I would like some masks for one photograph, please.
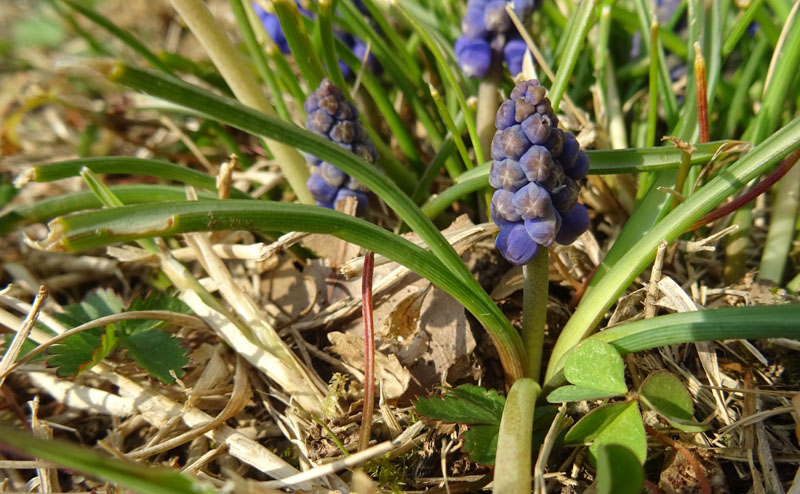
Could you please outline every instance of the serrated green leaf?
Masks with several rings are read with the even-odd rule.
[[[619,444],[605,444],[598,447],[597,454],[597,494],[640,494],[643,485],[644,475],[643,469],[635,453],[627,447]]]
[[[139,311],[162,310],[184,314],[192,314],[191,309],[182,301],[169,292],[154,290],[149,293],[145,298],[136,297],[128,307],[127,311]],[[132,335],[144,331],[160,328],[166,325],[165,321],[144,319],[125,320],[119,323],[121,333],[125,335]]]
[[[558,403],[571,401],[592,400],[616,395],[619,393],[595,389],[582,386],[570,385],[566,385],[553,390],[547,397],[547,401],[551,403]]]
[[[499,425],[492,425],[485,424],[481,425],[473,425],[462,435],[463,441],[462,449],[467,453],[472,461],[478,464],[486,466],[492,466],[495,462],[499,429]]]
[[[127,355],[135,361],[138,366],[165,384],[169,384],[175,381],[169,371],[174,371],[177,376],[181,377],[185,374],[183,367],[189,364],[187,356],[188,350],[182,346],[183,341],[167,333],[157,330],[151,330],[128,335],[121,335],[120,345],[127,350]]]
[[[618,444],[623,445],[631,449],[639,460],[642,465],[646,458],[646,437],[639,409],[635,400],[607,405],[595,409],[575,424],[565,437],[565,441],[569,443],[592,443],[589,449],[590,461],[595,462],[599,446],[606,444]]]
[[[66,326],[71,327],[75,327],[92,321],[98,318],[116,314],[122,311],[124,305],[122,300],[113,290],[107,289],[99,289],[89,293],[82,302],[68,305],[63,308],[65,312],[53,315],[57,320]]]
[[[417,412],[429,418],[446,422],[470,424],[480,424],[499,425],[502,415],[505,399],[494,390],[488,390],[480,387],[468,385],[463,385],[455,388],[445,390],[441,397],[435,397],[421,398],[415,401],[414,405]]]
[[[597,397],[611,396],[627,392],[624,376],[624,364],[621,357],[615,348],[609,344],[597,344],[595,340],[588,339],[568,353],[564,369],[564,375],[571,384],[583,389],[597,391],[591,395]],[[576,392],[572,391],[563,391],[561,393]]]
[[[698,432],[706,429],[706,427],[694,421],[693,415],[694,413],[692,397],[677,377],[667,371],[659,371],[648,376],[642,384],[639,390],[643,402],[666,419],[675,427],[686,432]]]
[[[77,375],[89,369],[101,361],[115,348],[117,341],[116,333],[113,325],[109,325],[104,328],[94,328],[82,331],[69,337],[47,350],[47,365],[56,369],[56,374],[61,377]]]

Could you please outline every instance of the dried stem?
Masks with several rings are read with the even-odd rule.
[[[707,143],[710,139],[709,134],[708,105],[706,75],[706,64],[699,43],[695,41],[694,45],[695,55],[694,67],[696,82],[697,106],[697,116],[700,133],[700,143]]]

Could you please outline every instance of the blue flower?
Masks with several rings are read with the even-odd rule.
[[[304,103],[304,107],[308,113],[306,124],[308,129],[332,141],[354,153],[369,163],[376,163],[377,153],[362,125],[357,119],[358,113],[353,104],[346,99],[344,92],[328,79],[323,79],[319,88],[309,95]],[[314,172],[307,181],[307,188],[319,206],[334,209],[338,201],[348,197],[355,197],[358,203],[357,214],[363,212],[368,204],[367,190],[364,186],[337,167],[312,155],[308,155],[307,159],[314,168]]]
[[[495,119],[496,131],[491,148],[493,161],[491,166],[489,182],[496,190],[492,198],[492,217],[501,229],[495,243],[504,257],[514,264],[521,265],[530,261],[540,246],[549,247],[555,243],[570,244],[589,227],[589,217],[586,208],[577,202],[582,181],[588,172],[589,164],[588,158],[573,135],[558,128],[558,120],[546,96],[546,90],[535,80],[520,82],[511,92],[511,98],[500,105]]]

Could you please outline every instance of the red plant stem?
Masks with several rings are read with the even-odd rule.
[[[362,315],[364,327],[365,361],[364,384],[364,400],[359,445],[359,451],[366,449],[369,443],[372,419],[374,411],[374,345],[373,304],[372,290],[374,265],[374,253],[370,251],[365,255],[362,278]]]
[[[725,216],[740,208],[765,192],[790,170],[800,158],[800,149],[797,149],[784,159],[774,171],[745,194],[739,197],[727,204],[709,213],[693,224],[688,230],[694,230]]]
[[[695,58],[694,65],[697,93],[697,117],[699,126],[701,143],[706,143],[710,141],[709,133],[708,106],[706,76],[706,64],[699,43],[694,42]]]
[[[693,469],[699,485],[703,494],[711,494],[711,490],[702,467],[694,456],[683,446],[678,442],[660,433],[652,427],[648,425],[644,425],[645,429],[647,433],[667,446],[673,448],[684,457]]]

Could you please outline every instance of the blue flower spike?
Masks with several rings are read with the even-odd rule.
[[[523,55],[529,50],[506,10],[506,0],[469,0],[461,23],[462,35],[456,42],[454,49],[459,66],[465,74],[471,77],[484,78],[492,65],[492,59],[504,60],[511,74],[516,77],[522,70]],[[541,0],[514,0],[512,4],[514,12],[524,24],[529,21],[534,10],[539,9]]]
[[[572,243],[589,228],[590,220],[586,208],[577,202],[581,186],[589,168],[588,157],[572,134],[558,128],[558,120],[546,96],[546,91],[537,80],[521,81],[511,93],[511,98],[500,105],[495,120],[496,131],[492,144],[492,161],[489,183],[496,190],[492,198],[492,217],[500,229],[496,242],[497,248],[508,261],[516,265],[524,265],[531,261],[540,247],[549,247],[556,243],[564,245]]]
[[[349,150],[369,163],[376,163],[377,153],[362,125],[358,120],[358,112],[352,103],[347,100],[343,91],[326,78],[314,92],[307,97],[304,107],[308,113],[306,124],[307,129]],[[363,213],[368,204],[367,188],[335,166],[312,155],[308,155],[307,159],[313,168],[313,173],[307,181],[307,188],[319,206],[334,209],[338,201],[353,196],[358,201],[357,214]]]

